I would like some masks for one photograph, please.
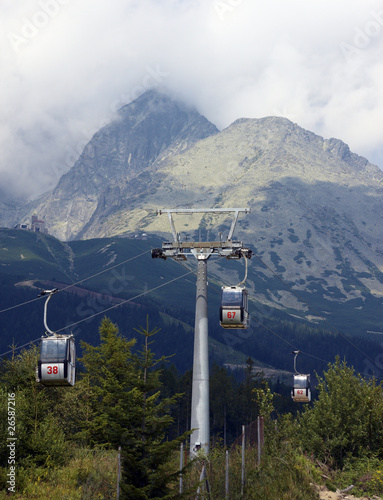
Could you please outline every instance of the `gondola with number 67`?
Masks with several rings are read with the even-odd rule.
[[[243,329],[248,328],[249,324],[248,301],[248,293],[245,287],[237,286],[222,286],[220,314],[220,325],[224,328],[237,329],[241,328]]]

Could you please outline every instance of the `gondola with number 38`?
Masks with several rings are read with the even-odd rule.
[[[75,342],[73,334],[65,335],[60,335],[51,330],[47,324],[47,308],[49,301],[54,294],[58,292],[58,288],[51,290],[43,290],[40,294],[41,297],[47,295],[47,299],[44,306],[44,323],[46,330],[46,337],[41,338],[40,357],[36,371],[36,380],[43,385],[48,386],[74,386],[75,382],[76,362]]]

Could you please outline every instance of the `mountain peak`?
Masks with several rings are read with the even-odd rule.
[[[86,146],[74,166],[62,177],[54,190],[37,207],[33,206],[33,212],[37,211],[49,224],[51,232],[64,241],[80,237],[94,218],[99,217],[104,210],[110,212],[109,202],[113,207],[125,203],[123,194],[127,189],[137,193],[145,189],[160,162],[165,158],[187,150],[195,143],[211,135],[218,133],[218,129],[196,110],[156,90],[148,90],[133,102],[120,108],[118,118],[98,131]]]
[[[202,118],[214,128],[217,131],[216,127],[212,124],[204,117],[193,107],[189,106],[181,100],[172,96],[166,91],[154,89],[149,89],[132,102],[121,107],[117,112],[123,117],[126,115],[134,115],[138,116],[142,113],[147,114],[168,115],[176,112],[184,114],[184,118],[187,115],[194,117],[194,119]]]
[[[154,137],[158,141],[162,135],[163,141],[163,148],[169,147],[170,143],[182,141],[182,149],[184,149],[196,141],[218,132],[217,127],[211,123],[195,109],[176,99],[164,92],[152,89],[144,93],[134,101],[126,105],[119,109],[119,113],[122,123],[127,125],[131,130],[138,129],[142,140]]]
[[[178,100],[171,98],[169,94],[164,91],[162,91],[155,89],[150,89],[146,91],[133,101],[128,104],[122,106],[118,111],[123,113],[133,108],[141,109],[145,107],[153,105],[160,106],[167,106],[175,104],[175,103],[184,105],[178,102]]]

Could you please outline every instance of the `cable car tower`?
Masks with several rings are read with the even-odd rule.
[[[192,433],[190,439],[190,453],[194,454],[201,448],[207,453],[209,449],[210,432],[209,425],[209,373],[208,350],[208,318],[207,295],[207,261],[213,254],[230,259],[251,258],[252,251],[244,247],[242,242],[232,240],[236,223],[240,212],[250,213],[250,208],[236,208],[230,209],[219,208],[215,209],[187,209],[157,210],[158,215],[167,213],[173,237],[173,242],[164,242],[162,248],[152,249],[152,258],[161,258],[165,260],[169,257],[179,261],[187,259],[187,255],[193,255],[197,260],[197,276],[193,367],[192,393],[191,416],[191,429],[195,429]],[[179,235],[176,231],[173,219],[173,214],[194,214],[197,213],[234,213],[234,218],[227,239],[223,241],[199,242],[188,241],[182,242]]]
[[[40,293],[40,296],[48,295],[44,307],[44,324],[46,331],[46,337],[42,337],[41,341],[40,356],[36,372],[36,380],[43,385],[48,386],[74,386],[75,382],[75,343],[73,335],[60,335],[50,330],[47,324],[47,308],[49,301],[54,294],[58,292],[58,289],[44,290]]]

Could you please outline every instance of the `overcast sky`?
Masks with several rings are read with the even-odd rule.
[[[4,0],[1,7],[0,34],[0,197],[9,194],[31,198],[55,186],[60,176],[70,168],[95,131],[113,118],[116,109],[132,100],[149,88],[161,85],[184,99],[222,130],[239,117],[258,118],[271,115],[283,116],[326,138],[335,137],[347,142],[351,150],[383,168],[383,1],[355,0],[187,0]]]

